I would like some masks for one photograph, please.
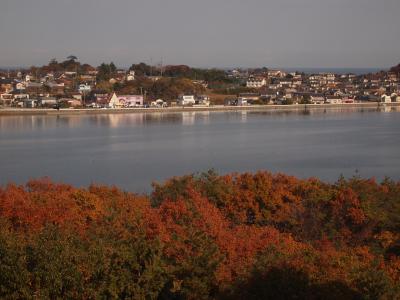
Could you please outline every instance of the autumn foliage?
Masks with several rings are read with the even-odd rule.
[[[138,195],[122,191],[117,188],[93,185],[87,188],[77,188],[67,185],[54,183],[47,179],[30,181],[24,186],[10,184],[0,189],[0,298],[60,298],[197,299],[400,299],[400,183],[387,179],[380,183],[360,178],[340,179],[334,184],[324,183],[317,179],[299,179],[281,174],[263,172],[220,176],[210,171],[203,174],[173,178],[162,184],[154,184],[151,195]]]

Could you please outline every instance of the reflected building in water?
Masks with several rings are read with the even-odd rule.
[[[183,112],[182,115],[182,125],[194,125],[195,121],[195,112]]]
[[[113,128],[125,127],[142,125],[144,121],[144,114],[140,113],[136,114],[121,114],[123,115],[117,114],[110,114],[109,119],[110,127]]]
[[[0,117],[0,129],[11,128],[15,131],[31,129],[48,129],[60,127],[78,128],[84,126],[103,126],[113,128],[159,124],[180,124],[184,125],[207,124],[222,115],[229,120],[234,120],[239,118],[241,123],[247,122],[249,116],[254,115],[258,115],[275,117],[295,115],[302,116],[307,116],[325,114],[325,115],[340,114],[345,115],[357,112],[365,113],[372,112],[400,112],[400,106],[358,107],[333,107],[309,108],[305,106],[300,106],[295,109],[275,109],[265,110],[217,112],[207,111],[171,112],[133,113],[113,113],[78,115],[73,114],[45,115],[13,115]]]

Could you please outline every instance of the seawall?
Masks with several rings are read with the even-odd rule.
[[[113,109],[98,109],[94,108],[80,109],[62,109],[58,110],[54,109],[46,109],[34,108],[30,109],[26,108],[0,108],[0,116],[21,115],[67,115],[71,114],[76,115],[103,114],[116,114],[139,113],[171,113],[205,111],[215,112],[234,111],[274,111],[291,110],[295,111],[302,110],[327,109],[336,108],[369,108],[369,109],[385,107],[400,107],[400,102],[388,103],[381,103],[374,102],[370,103],[333,104],[310,104],[288,105],[264,105],[242,106],[222,106],[196,107],[179,107],[157,108],[135,108]]]

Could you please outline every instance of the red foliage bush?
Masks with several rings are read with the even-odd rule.
[[[62,232],[75,232],[80,238],[89,240],[91,235],[108,236],[122,241],[136,239],[143,233],[147,242],[161,242],[163,272],[170,277],[169,289],[164,289],[161,293],[181,293],[186,296],[197,289],[208,296],[235,290],[237,283],[253,282],[255,274],[261,278],[269,278],[271,270],[288,268],[306,274],[306,278],[313,284],[324,285],[334,281],[343,284],[353,291],[368,293],[359,289],[360,282],[368,287],[368,291],[377,291],[373,272],[383,272],[381,278],[388,278],[379,287],[383,292],[388,293],[384,288],[390,283],[390,292],[398,284],[400,277],[400,233],[400,184],[387,180],[379,184],[374,181],[356,178],[341,180],[334,184],[328,184],[315,179],[303,180],[281,174],[273,175],[267,172],[236,174],[220,176],[210,172],[205,174],[172,179],[161,185],[155,185],[151,197],[124,192],[115,187],[97,186],[93,185],[88,188],[75,188],[69,185],[54,183],[47,179],[29,181],[26,186],[8,185],[0,190],[0,220],[5,224],[9,224],[10,232],[28,241],[38,236],[50,226],[55,226]]]

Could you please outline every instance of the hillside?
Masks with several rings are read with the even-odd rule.
[[[396,66],[394,66],[390,68],[390,72],[393,72],[398,74],[399,72],[400,74],[400,63]]]

